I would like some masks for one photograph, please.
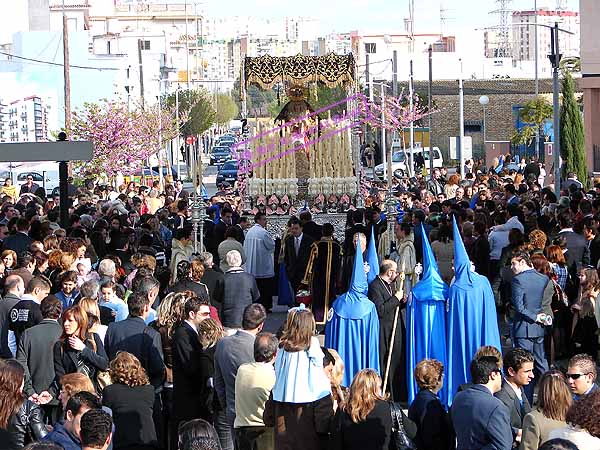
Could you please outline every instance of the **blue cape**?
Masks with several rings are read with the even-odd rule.
[[[446,303],[448,296],[448,286],[443,282],[428,239],[421,223],[424,271],[422,278],[413,288],[406,311],[407,361],[407,372],[409,403],[413,401],[419,390],[414,377],[414,370],[418,362],[424,359],[437,359],[447,367],[446,330]],[[440,398],[444,402],[446,389],[442,389],[439,394]]]
[[[359,247],[355,254],[353,271],[349,291],[338,297],[334,302],[329,312],[325,332],[325,346],[337,350],[345,366],[343,385],[349,387],[356,373],[364,368],[372,368],[380,373],[379,360],[379,321],[375,304],[367,298],[368,287],[367,278],[365,273],[362,253]]]
[[[367,274],[367,281],[369,285],[377,276],[379,272],[379,262],[375,240],[375,228],[376,227],[372,226],[366,257],[367,257],[367,262],[371,268]]]
[[[454,396],[459,386],[470,381],[470,373],[469,369],[472,358],[479,347],[486,345],[494,346],[501,350],[500,338],[498,326],[496,308],[493,293],[488,279],[471,270],[471,263],[467,254],[455,220],[453,217],[454,241],[454,256],[455,278],[449,289],[449,294],[447,320],[447,345],[448,345],[446,374],[447,398],[447,405],[451,405]]]

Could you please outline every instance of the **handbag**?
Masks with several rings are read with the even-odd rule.
[[[101,394],[106,387],[112,384],[112,380],[109,371],[102,371],[98,370],[96,373],[96,387],[99,393]]]
[[[402,418],[403,414],[401,408],[393,402],[389,402],[392,421],[392,444],[395,450],[417,450],[417,447],[413,441],[406,434],[403,424]]]

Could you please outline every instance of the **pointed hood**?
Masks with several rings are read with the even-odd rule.
[[[367,275],[367,280],[369,284],[377,277],[379,270],[379,262],[375,240],[375,228],[376,227],[372,226],[369,243],[368,243],[366,259],[370,267],[370,269]]]
[[[453,228],[454,250],[454,263],[455,279],[454,283],[459,287],[463,287],[467,288],[472,287],[474,281],[476,277],[475,273],[471,269],[471,262],[464,245],[455,217],[453,215]]]
[[[422,223],[420,223],[421,231],[423,251],[423,275],[420,281],[412,288],[413,299],[426,301],[429,300],[446,301],[448,296],[448,287],[444,282],[439,272],[438,266],[432,251],[428,237]],[[397,269],[401,271],[402,267]]]
[[[372,311],[374,304],[367,298],[368,288],[367,275],[365,272],[363,256],[358,243],[349,290],[337,298],[333,304],[333,308],[340,317],[347,319],[360,319]]]

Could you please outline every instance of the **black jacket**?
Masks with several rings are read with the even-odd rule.
[[[419,450],[446,450],[454,448],[454,442],[455,440],[449,415],[440,401],[437,395],[427,389],[422,389],[418,393],[409,408],[408,413],[408,417],[417,425],[417,433],[415,439],[415,443]]]
[[[29,400],[25,400],[17,412],[10,418],[8,428],[6,429],[0,429],[0,445],[3,450],[21,450],[27,443],[26,436],[31,436],[34,441],[39,441],[48,434],[44,424],[44,417],[42,409]]]
[[[173,376],[174,389],[173,394],[173,408],[177,420],[181,421],[199,418],[210,420],[210,408],[208,404],[209,391],[208,380],[213,377],[214,366],[210,357],[203,350],[196,332],[188,323],[182,322],[174,331],[172,344]]]
[[[334,419],[332,429],[330,447],[331,450],[361,450],[365,449],[376,450],[387,450],[391,448],[390,443],[392,428],[391,410],[390,405],[387,401],[381,400],[377,400],[372,411],[367,416],[365,420],[357,423],[354,422],[349,415],[343,409],[339,408]],[[416,434],[416,426],[402,412],[402,420],[405,432],[408,437],[414,438]]]
[[[218,271],[213,268],[205,269],[205,272],[201,280],[201,282],[207,286],[209,292],[211,305],[219,309],[223,301],[224,289],[224,275],[222,272]]]
[[[8,236],[4,239],[3,244],[3,250],[9,249],[15,251],[20,258],[25,252],[29,250],[29,246],[33,241],[31,237],[26,234],[21,232],[16,233]]]
[[[106,352],[110,360],[114,359],[118,351],[126,351],[136,356],[146,371],[151,383],[156,389],[160,389],[166,377],[166,372],[163,355],[161,337],[157,331],[147,326],[142,317],[129,317],[123,321],[111,323],[108,328],[105,338],[105,342]]]
[[[16,295],[8,293],[0,301],[0,358],[5,359],[11,359],[13,356],[8,346],[8,334],[10,323],[10,311],[20,300]]]
[[[57,341],[54,345],[54,361],[55,381],[57,386],[60,386],[60,379],[66,374],[80,372],[77,362],[79,357],[85,364],[89,371],[89,377],[94,382],[97,371],[107,371],[109,362],[100,337],[94,333],[91,333],[97,350],[94,350],[89,339],[85,341],[85,347],[81,352],[77,352],[68,345],[68,342]]]
[[[154,392],[154,387],[150,385],[132,387],[117,383],[106,387],[103,391],[102,398],[103,405],[111,408],[115,426],[115,432],[113,438],[115,448],[139,447],[144,446],[157,447],[157,435],[152,417],[155,397]]]
[[[311,251],[311,246],[314,240],[310,235],[303,233],[300,242],[298,254],[296,254],[295,245],[296,238],[289,234],[284,243],[284,260],[286,272],[294,292],[297,291],[304,277],[306,268],[307,267]]]
[[[168,292],[175,292],[177,293],[187,291],[192,291],[196,297],[209,300],[210,296],[207,286],[200,283],[195,282],[189,278],[183,278],[185,279],[180,279],[172,286],[168,290]]]
[[[25,380],[23,392],[29,397],[34,393],[38,394],[46,390],[49,390],[55,378],[53,349],[55,344],[58,340],[62,333],[62,326],[55,320],[45,319],[37,325],[26,330],[21,337],[17,351],[17,359],[25,370]],[[52,392],[56,399],[58,392]]]
[[[19,342],[21,335],[25,330],[38,324],[42,321],[40,306],[37,302],[29,299],[23,299],[16,304],[10,311],[10,322],[9,329],[15,333],[15,337],[18,343]]]

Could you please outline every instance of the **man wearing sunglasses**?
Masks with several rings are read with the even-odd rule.
[[[578,400],[582,397],[590,394],[598,390],[599,388],[597,384],[595,384],[597,373],[596,365],[592,357],[586,354],[579,354],[572,357],[569,362],[567,374],[566,375],[569,386],[573,394],[574,399]]]

